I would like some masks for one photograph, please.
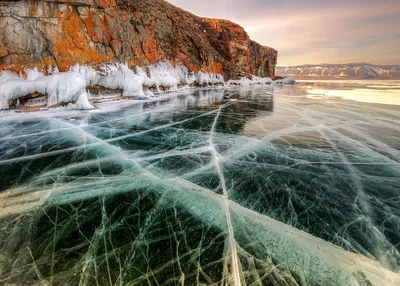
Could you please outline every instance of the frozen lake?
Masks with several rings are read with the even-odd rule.
[[[60,109],[31,113],[0,112],[0,285],[376,285],[400,285],[400,116],[400,81],[328,81],[324,82],[302,82],[298,85],[247,89],[215,89],[191,90],[144,102],[129,100],[99,103],[93,111]]]

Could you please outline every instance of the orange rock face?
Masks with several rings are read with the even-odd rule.
[[[163,60],[168,60],[175,64],[180,62],[187,66],[190,71],[204,71],[224,74],[228,79],[249,74],[273,77],[276,63],[277,53],[274,49],[262,46],[250,40],[243,28],[234,23],[224,20],[200,18],[161,0],[60,0],[56,1],[44,0],[28,1],[0,1],[0,70],[5,69],[20,71],[27,67],[37,67],[46,71],[49,66],[57,67],[63,72],[76,63],[90,65],[117,60],[132,65],[145,66]]]

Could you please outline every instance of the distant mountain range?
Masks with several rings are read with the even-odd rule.
[[[351,63],[347,64],[326,64],[312,65],[290,66],[277,66],[276,68],[275,75],[282,76],[292,77],[296,79],[388,79],[386,80],[395,79],[400,79],[400,65],[376,65],[365,63]]]

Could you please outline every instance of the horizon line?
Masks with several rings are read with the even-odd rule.
[[[299,64],[293,65],[277,64],[276,67],[287,67],[306,66],[310,66],[327,65],[356,65],[354,64],[364,65],[383,66],[400,66],[400,62],[399,64],[374,64],[363,62],[350,62],[346,63],[327,63],[309,64]]]

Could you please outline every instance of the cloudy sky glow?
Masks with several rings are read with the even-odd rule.
[[[369,62],[375,64],[400,64],[400,0],[338,0],[334,1],[326,0],[228,0],[167,0],[171,3],[200,16],[229,19],[244,27],[252,39],[264,45],[271,46],[279,51],[278,65],[291,65],[329,63]]]

